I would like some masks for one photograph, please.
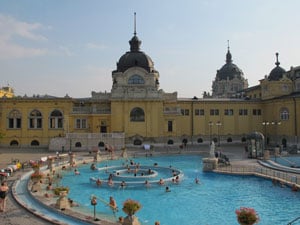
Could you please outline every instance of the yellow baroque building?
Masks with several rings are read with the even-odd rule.
[[[212,94],[205,92],[202,98],[177,98],[177,92],[165,93],[159,86],[159,72],[154,68],[154,64],[151,58],[140,50],[141,42],[135,33],[129,42],[130,50],[121,56],[112,75],[113,86],[110,93],[104,92],[92,92],[91,97],[84,98],[58,97],[49,96],[17,97],[0,91],[0,148],[48,148],[52,150],[91,150],[96,147],[102,147],[108,144],[116,148],[121,148],[125,146],[144,145],[170,146],[208,144],[213,141],[218,144],[231,142],[236,143],[245,143],[248,134],[255,131],[262,133],[265,137],[265,143],[270,146],[282,146],[286,147],[298,145],[298,141],[300,122],[300,67],[294,67],[287,71],[280,67],[277,53],[276,66],[269,74],[264,77],[257,86],[250,87],[242,72],[232,61],[232,57],[228,47],[226,58],[226,64],[218,71],[212,85]]]

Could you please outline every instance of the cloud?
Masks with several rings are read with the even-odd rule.
[[[100,50],[107,48],[107,46],[101,44],[97,44],[93,43],[89,42],[91,43],[87,43],[86,46],[87,49]]]
[[[64,55],[69,56],[73,56],[76,54],[72,52],[68,47],[64,46],[59,46],[59,51],[63,53]]]
[[[38,23],[30,23],[19,21],[12,17],[7,15],[0,14],[0,51],[6,54],[1,54],[0,59],[8,59],[29,57],[33,57],[46,54],[48,50],[44,49],[31,47],[26,47],[16,41],[17,40],[27,40],[35,42],[44,42],[48,40],[45,36],[35,33],[37,31],[45,27]]]

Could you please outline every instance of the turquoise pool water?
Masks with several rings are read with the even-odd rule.
[[[93,208],[90,204],[90,196],[94,195],[98,196],[98,203],[96,207],[97,217],[103,216],[111,220],[116,220],[120,216],[127,216],[121,210],[123,202],[129,198],[139,201],[143,207],[137,214],[140,221],[143,225],[153,225],[156,220],[160,221],[162,225],[238,225],[235,214],[235,210],[242,206],[255,208],[261,219],[260,225],[275,225],[286,224],[300,215],[300,193],[291,191],[289,187],[282,188],[278,186],[273,186],[271,181],[251,176],[243,176],[223,175],[202,172],[202,161],[200,156],[196,155],[179,155],[175,156],[168,156],[141,158],[132,159],[142,165],[152,165],[156,163],[160,166],[175,167],[183,172],[184,176],[182,180],[179,184],[167,183],[172,192],[165,192],[165,186],[153,185],[149,188],[142,185],[136,186],[129,186],[123,189],[116,185],[114,187],[102,186],[98,187],[94,182],[90,182],[90,177],[98,177],[107,179],[109,174],[102,171],[92,171],[89,164],[78,168],[81,174],[76,176],[73,172],[67,172],[63,175],[62,184],[70,187],[70,197],[81,205],[80,210],[87,212],[92,216],[93,214]],[[116,200],[120,210],[114,215],[110,208],[103,201],[109,201],[109,196],[113,196]],[[120,160],[115,161],[105,161],[97,164],[97,167],[101,167],[117,165],[119,166],[127,162]],[[196,184],[194,180],[197,176],[200,180],[201,184]]]

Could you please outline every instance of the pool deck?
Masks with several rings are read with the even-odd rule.
[[[47,221],[30,211],[21,206],[14,198],[11,192],[10,193],[7,200],[6,211],[1,213],[1,224],[6,225],[33,225],[31,224],[40,225],[54,224],[51,221]],[[46,150],[30,150],[32,151],[17,149],[19,150],[5,149],[0,149],[0,168],[5,168],[11,164],[12,159],[18,159],[22,162],[32,160],[37,160],[44,156],[55,155],[55,152],[50,152]],[[233,168],[260,166],[255,159],[248,159],[244,154],[244,149],[243,145],[238,145],[232,144],[230,145],[222,146],[221,151],[229,157],[232,169]],[[209,156],[209,147],[202,145],[200,146],[190,146],[186,149],[172,148],[167,148],[155,149],[151,154],[155,155],[172,154],[196,154],[198,153],[204,156]],[[7,180],[11,189],[15,181],[19,179],[25,173],[31,171],[31,167],[22,171],[18,171],[14,173]],[[144,156],[150,153],[142,149],[133,148],[135,149],[128,149],[127,152],[129,156]],[[83,159],[93,157],[87,152],[75,152],[75,154]],[[91,224],[98,224],[105,225],[120,224],[108,222],[102,220],[98,222],[91,220]],[[117,151],[115,155],[120,155],[122,151]],[[102,157],[109,157],[105,152]],[[69,211],[68,214],[73,214],[74,212]]]

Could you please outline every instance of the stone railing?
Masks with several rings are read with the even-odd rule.
[[[265,168],[260,166],[228,166],[224,167],[219,167],[213,171],[219,173],[224,173],[242,175],[253,175],[265,178],[272,179],[291,185],[295,184],[300,187],[300,174],[296,174],[287,172],[274,170],[269,168]]]

